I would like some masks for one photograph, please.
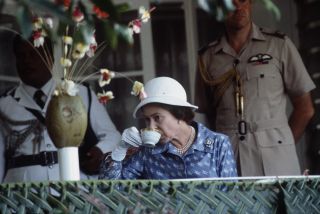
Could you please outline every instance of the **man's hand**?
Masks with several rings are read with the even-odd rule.
[[[103,153],[98,147],[94,146],[87,152],[85,157],[80,161],[80,167],[82,171],[89,175],[99,174],[100,165],[104,157],[104,155]]]

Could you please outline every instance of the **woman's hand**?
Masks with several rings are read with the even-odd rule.
[[[111,156],[113,160],[118,161],[122,161],[125,157],[129,148],[134,147],[138,148],[139,147],[142,145],[142,141],[140,135],[140,134],[136,127],[131,127],[126,129],[125,129],[122,135],[121,141],[119,143],[116,148],[112,151]]]

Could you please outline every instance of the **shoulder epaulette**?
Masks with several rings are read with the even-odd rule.
[[[4,97],[9,95],[12,96],[14,95],[16,88],[16,86],[9,88],[6,90],[1,94],[0,93],[0,97]]]
[[[198,50],[198,54],[201,55],[208,49],[211,47],[215,46],[215,45],[219,44],[219,41],[221,40],[215,40],[215,41],[208,44],[202,47]]]
[[[260,31],[264,34],[277,37],[283,39],[285,38],[286,34],[280,31],[276,31],[272,30],[274,31],[268,29],[262,28],[260,28]]]

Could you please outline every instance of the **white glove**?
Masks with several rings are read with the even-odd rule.
[[[128,148],[133,147],[138,147],[142,145],[142,141],[140,135],[140,134],[136,127],[131,127],[126,129],[125,129],[122,135],[121,140],[114,150],[112,151],[111,156],[113,160],[117,161],[121,161],[125,158]]]
[[[142,145],[142,140],[139,132],[136,127],[131,127],[126,129],[125,129],[122,135],[122,141],[127,142],[125,143],[129,144],[134,147],[138,147]]]

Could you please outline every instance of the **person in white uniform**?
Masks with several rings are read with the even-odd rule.
[[[57,158],[57,149],[51,140],[46,129],[43,118],[45,117],[46,112],[50,98],[54,91],[56,83],[52,76],[53,53],[50,41],[45,41],[45,49],[42,47],[36,48],[20,36],[14,36],[13,49],[16,56],[16,65],[18,74],[21,80],[20,85],[6,93],[0,98],[0,155],[3,160],[0,164],[0,181],[7,182],[41,181],[52,180],[59,180],[59,164]],[[105,108],[98,100],[95,94],[87,86],[79,85],[79,93],[88,111],[89,122],[85,140],[79,149],[81,174],[82,179],[94,178],[99,170],[100,164],[103,159],[104,154],[111,151],[117,144],[120,140],[120,134],[111,120]],[[41,89],[40,100],[35,98]],[[48,55],[51,60],[43,60],[48,59]]]

